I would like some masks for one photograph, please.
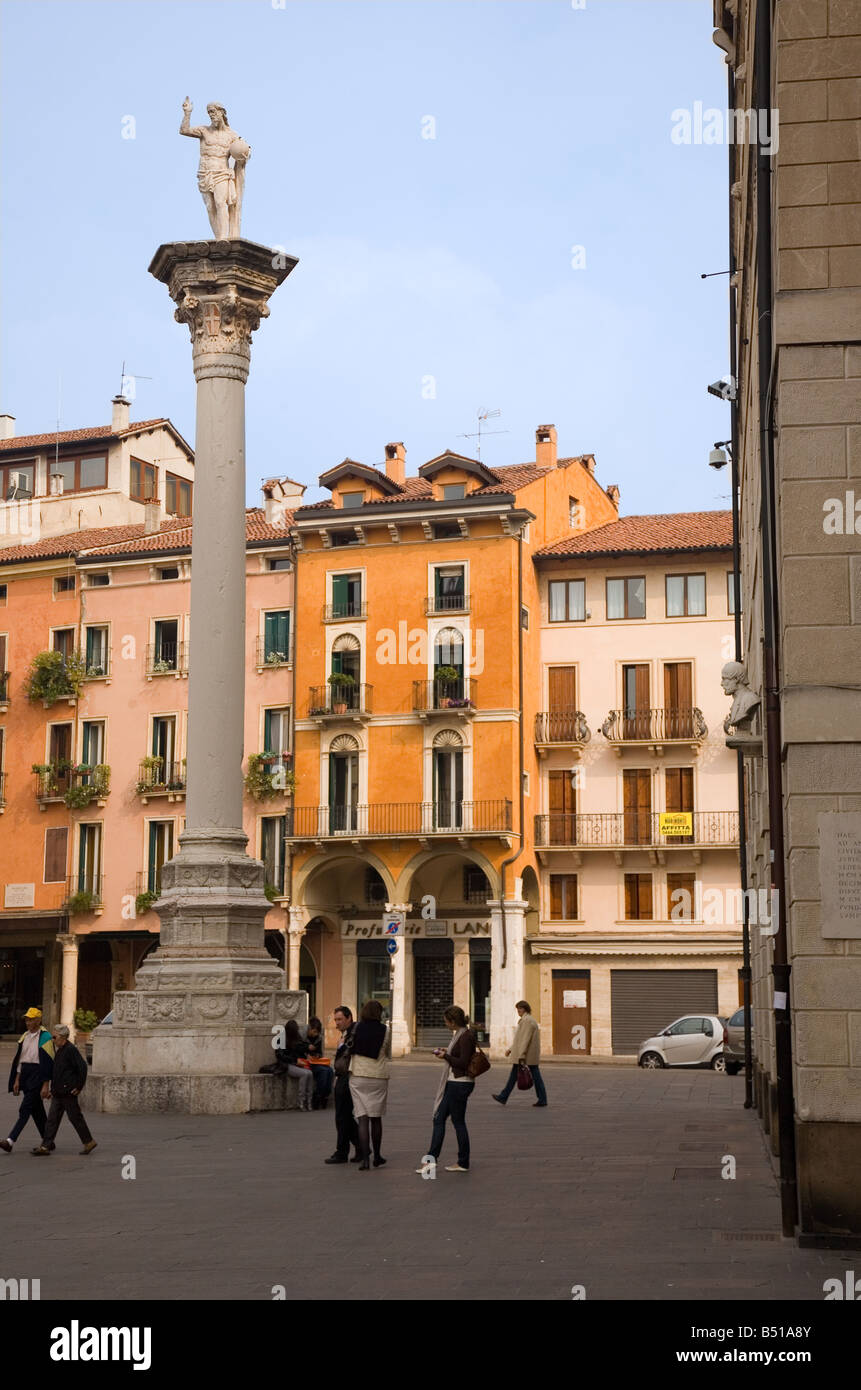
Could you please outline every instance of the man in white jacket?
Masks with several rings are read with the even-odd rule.
[[[535,1107],[542,1108],[547,1106],[547,1095],[540,1069],[540,1028],[532,1014],[531,1005],[525,1000],[521,1000],[516,1005],[519,1021],[511,1046],[504,1055],[515,1058],[507,1083],[501,1092],[493,1095],[493,1099],[504,1105],[516,1083],[519,1066],[528,1066],[534,1082],[536,1097]]]

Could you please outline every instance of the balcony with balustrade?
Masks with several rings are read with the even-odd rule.
[[[547,862],[547,854],[557,850],[573,853],[578,860],[582,852],[611,851],[620,864],[625,853],[646,850],[654,862],[664,863],[667,851],[687,850],[693,853],[694,861],[698,863],[704,850],[738,850],[738,811],[724,811],[677,813],[634,811],[611,813],[553,813],[536,815],[534,824],[535,844],[542,862]],[[684,833],[688,823],[688,815],[691,834]]]
[[[185,797],[187,776],[185,760],[165,762],[163,758],[154,755],[143,758],[139,763],[138,778],[135,790],[142,804],[147,804],[150,799],[164,797],[169,802],[183,801]]]
[[[499,838],[508,846],[512,837],[512,801],[504,799],[499,800],[389,803],[296,807],[287,812],[287,839],[320,842],[343,838],[356,842],[372,839],[412,839],[429,844],[445,839]]]
[[[417,680],[413,682],[413,712],[423,720],[441,716],[465,717],[474,714],[478,704],[478,680],[472,677],[460,676],[452,679]]]
[[[687,746],[695,756],[708,735],[708,729],[700,709],[693,707],[681,708],[635,708],[611,710],[602,725],[602,733],[621,759],[626,748],[644,749],[661,756],[665,746]]]
[[[584,748],[592,737],[583,712],[576,710],[557,709],[536,713],[534,724],[534,744],[540,758],[546,757],[548,753],[557,750],[564,750],[573,754],[575,760],[579,759]]]
[[[372,712],[373,686],[367,684],[339,682],[310,688],[308,694],[308,716],[322,726],[333,722],[366,723]]]

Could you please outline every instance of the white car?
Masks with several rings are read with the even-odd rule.
[[[690,1015],[681,1017],[660,1033],[642,1043],[638,1051],[638,1065],[646,1069],[656,1069],[671,1066],[710,1067],[716,1071],[725,1071],[724,1047],[727,1036],[724,1018],[712,1015]]]

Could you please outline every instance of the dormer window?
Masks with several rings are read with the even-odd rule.
[[[443,500],[459,500],[466,496],[466,483],[450,483],[444,484],[442,490]]]
[[[365,499],[365,495],[364,491],[345,491],[340,494],[342,508],[357,508],[362,506]]]

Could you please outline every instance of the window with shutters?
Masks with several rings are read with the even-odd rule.
[[[694,734],[693,691],[693,666],[691,662],[666,662],[664,666],[664,738],[690,739]]]
[[[623,774],[623,798],[624,836],[626,844],[647,844],[651,842],[652,808],[651,774],[648,769],[624,769]]]
[[[272,665],[288,664],[290,657],[290,610],[266,611],[263,616],[264,626],[264,643],[263,658],[266,663]]]
[[[108,625],[88,625],[85,629],[85,656],[86,674],[88,678],[105,677],[109,674],[109,632]]]
[[[625,920],[652,920],[653,915],[652,906],[652,876],[648,874],[625,874],[624,879],[625,903]]]
[[[706,597],[705,574],[665,575],[666,594],[666,617],[702,616],[706,615]]]
[[[344,573],[331,575],[331,606],[326,616],[336,620],[362,616],[362,573]]]
[[[147,865],[146,883],[148,893],[161,893],[161,872],[164,865],[173,857],[175,825],[173,820],[148,822]]]
[[[570,770],[566,770],[548,772],[549,806],[548,829],[548,842],[552,844],[576,844],[577,829],[576,814],[576,794]]]
[[[667,873],[667,888],[668,902],[667,913],[669,921],[694,921],[695,887],[695,875],[688,873]]]
[[[261,817],[261,858],[263,862],[265,884],[276,890],[279,894],[283,894],[285,885],[286,851],[286,830],[287,816]]]
[[[69,832],[68,827],[53,827],[46,830],[45,835],[44,878],[45,883],[65,882],[67,875],[68,838]]]
[[[693,775],[693,767],[665,768],[665,809],[669,812],[694,812]],[[672,842],[682,844],[693,842],[693,836],[674,837]]]
[[[623,699],[622,720],[623,740],[644,741],[651,737],[650,680],[650,669],[648,663],[624,664],[622,670]]]
[[[550,921],[565,921],[576,920],[578,916],[578,876],[573,874],[551,874],[549,879],[550,889]]]

